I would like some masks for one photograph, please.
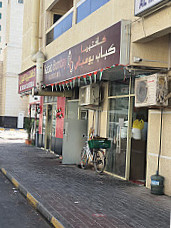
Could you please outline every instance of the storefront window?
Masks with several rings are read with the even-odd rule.
[[[127,148],[127,140],[128,120],[128,108],[129,100],[128,96],[123,98],[111,99],[109,101],[109,130],[108,134],[110,139],[112,143],[111,149],[107,152],[107,165],[106,170],[120,176],[125,177],[126,156]]]
[[[48,103],[47,102],[48,97],[46,95],[44,98],[44,103]]]
[[[109,84],[109,96],[115,96],[124,95],[128,95],[129,93],[129,79],[126,80],[116,81]]]
[[[52,123],[52,137],[55,137],[56,127],[56,115],[57,105],[53,105],[53,110]]]
[[[57,97],[53,97],[53,102],[57,102]]]
[[[57,102],[57,97],[53,96],[45,96],[44,99],[44,103],[50,103]]]
[[[42,129],[44,135],[45,133],[46,119],[46,106],[43,106],[43,120]]]

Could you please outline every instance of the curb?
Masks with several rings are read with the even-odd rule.
[[[6,128],[0,127],[0,131],[18,131],[25,132],[25,129],[20,129],[16,128],[18,129],[12,128]]]
[[[1,171],[13,184],[26,198],[36,210],[40,212],[55,228],[64,228],[64,227],[58,219],[56,218],[34,197],[33,196],[32,194],[28,192],[26,188],[22,185],[10,174],[3,168],[0,168]]]

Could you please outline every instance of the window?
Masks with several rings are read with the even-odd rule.
[[[105,4],[111,0],[92,0],[94,1],[88,0],[83,0],[79,2],[81,3],[79,4],[78,2],[77,6],[78,4],[77,11],[77,23],[78,23],[89,15],[94,12],[98,9]]]
[[[1,30],[1,24],[0,26],[0,32]]]
[[[2,8],[2,2],[0,0],[0,8]]]
[[[0,20],[2,18],[2,14],[0,12]]]
[[[57,21],[62,17],[62,15],[56,14],[54,14],[53,17],[53,24]]]
[[[23,4],[23,0],[18,0],[19,5],[20,4]]]

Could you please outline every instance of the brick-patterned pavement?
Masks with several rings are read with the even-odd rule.
[[[170,213],[171,197],[165,196],[160,196],[152,195],[149,190],[142,186],[135,185],[129,182],[117,179],[106,174],[100,175],[91,170],[82,170],[76,166],[62,165],[60,160],[54,155],[40,149],[10,140],[0,139],[0,167],[5,169],[18,181],[39,201],[43,204],[52,215],[58,219],[66,227],[83,228],[96,227],[111,228],[115,227],[124,228],[134,227],[139,228],[143,227],[150,228],[165,228],[169,228],[170,220]]]

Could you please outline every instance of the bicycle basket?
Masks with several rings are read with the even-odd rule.
[[[89,140],[88,142],[90,149],[105,149],[110,148],[111,144],[111,141],[106,139],[91,139],[93,140]]]

